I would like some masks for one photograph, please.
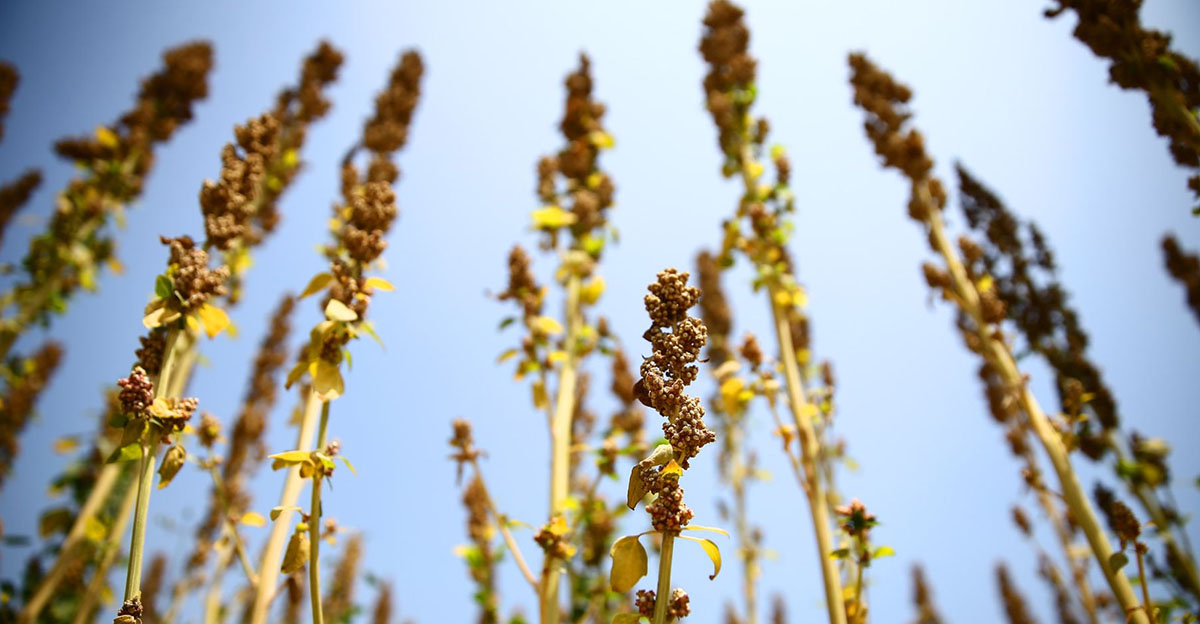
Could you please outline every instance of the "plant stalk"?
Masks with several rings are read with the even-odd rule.
[[[281,512],[272,526],[271,532],[262,552],[258,573],[259,582],[255,590],[254,601],[250,621],[254,624],[266,624],[270,603],[276,592],[277,580],[280,573],[280,559],[294,510],[288,509],[296,505],[303,482],[299,474],[299,466],[289,469],[279,501],[279,506],[287,509]],[[300,425],[296,446],[297,450],[311,450],[313,438],[322,403],[310,390],[307,394],[303,418]]]
[[[482,473],[476,458],[472,458],[471,463],[477,477],[482,486],[485,497],[485,501],[490,512],[498,526],[505,542],[524,577],[537,593],[538,587],[538,581],[527,564],[508,526],[507,517],[499,512],[483,479]]]
[[[835,562],[829,555],[834,551],[830,526],[830,514],[823,485],[817,475],[817,456],[820,450],[819,445],[811,420],[805,415],[807,402],[785,311],[776,302],[776,288],[772,286],[769,291],[780,357],[784,370],[788,398],[798,436],[798,441],[807,482],[805,492],[808,498],[824,585],[826,603],[830,624],[846,624],[846,620],[840,576]]]
[[[661,552],[660,556],[658,581],[655,602],[653,624],[665,624],[667,620],[667,612],[670,600],[671,582],[670,582],[675,534],[666,531],[662,536]]]
[[[311,499],[308,526],[310,543],[309,584],[313,624],[324,624],[322,598],[320,584],[320,570],[319,563],[321,520],[322,515],[321,500],[321,492],[322,478],[318,473],[314,473],[311,485]],[[330,407],[330,402],[324,400],[321,407],[321,413],[317,445],[316,449],[323,449],[327,442],[327,429]]]
[[[581,278],[573,272],[568,278],[566,289],[566,334],[564,340],[566,357],[559,375],[559,383],[554,413],[551,425],[551,446],[550,518],[562,514],[569,491],[570,445],[571,437],[571,419],[575,409],[578,355],[576,351],[581,322],[580,309]],[[559,592],[560,568],[552,558],[544,564],[540,596],[540,624],[558,624],[560,617]]]

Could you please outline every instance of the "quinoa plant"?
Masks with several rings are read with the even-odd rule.
[[[124,208],[139,197],[154,161],[154,150],[192,118],[192,105],[207,96],[207,76],[213,66],[211,45],[197,41],[168,50],[163,55],[164,68],[144,80],[135,105],[110,126],[98,126],[94,136],[62,139],[54,146],[59,155],[76,163],[86,173],[72,180],[58,196],[46,232],[33,238],[23,263],[19,282],[0,296],[0,360],[6,360],[16,340],[34,325],[50,323],[54,314],[61,313],[79,288],[95,290],[99,272],[106,266],[119,266],[115,256],[115,240],[108,221],[123,218]]]
[[[699,543],[715,565],[711,580],[720,572],[721,556],[717,545],[711,540],[682,535],[682,531],[713,531],[728,535],[724,530],[690,524],[693,513],[684,502],[680,479],[701,449],[716,440],[716,433],[706,426],[703,419],[705,412],[700,399],[684,394],[685,387],[697,379],[700,353],[707,339],[707,329],[702,321],[687,314],[701,296],[698,288],[687,286],[688,273],[666,268],[649,287],[644,303],[652,324],[643,336],[652,345],[652,355],[643,361],[634,391],[640,401],[664,417],[662,428],[666,440],[633,468],[629,480],[627,503],[632,510],[648,493],[656,496],[645,508],[651,519],[652,530],[618,539],[612,546],[611,584],[615,591],[629,591],[647,572],[647,554],[639,539],[644,534],[656,534],[662,537],[656,590],[638,590],[635,604],[638,612],[619,614],[612,622],[638,622],[640,617],[652,618],[653,624],[660,624],[690,615],[689,595],[681,588],[671,588],[671,571],[675,540],[682,539]]]
[[[334,473],[334,458],[339,455],[340,443],[327,436],[331,404],[345,391],[341,365],[348,355],[348,342],[364,334],[375,335],[373,325],[364,317],[376,290],[391,291],[395,288],[382,278],[367,275],[387,247],[384,238],[398,214],[393,186],[400,173],[390,158],[406,144],[408,129],[419,98],[423,64],[419,53],[408,51],[392,71],[388,85],[376,99],[375,115],[365,123],[360,143],[352,147],[342,162],[341,180],[342,202],[334,207],[334,216],[330,223],[332,241],[322,249],[331,269],[312,278],[300,298],[324,292],[323,310],[326,319],[315,326],[287,378],[287,387],[303,379],[311,388],[304,413],[298,449],[272,455],[274,469],[290,469],[279,506],[272,513],[275,524],[261,560],[251,620],[264,622],[277,575],[279,550],[302,479],[312,479],[310,508],[293,534],[283,568],[293,568],[307,560],[313,623],[323,624],[319,560],[322,522],[321,487]],[[362,148],[370,153],[365,176],[352,161]],[[316,446],[309,448],[316,412],[320,412]],[[308,557],[299,556],[306,541]]]
[[[1200,68],[1195,61],[1171,48],[1171,35],[1157,30],[1142,28],[1139,15],[1141,0],[1110,1],[1104,0],[1056,0],[1057,6],[1045,11],[1047,18],[1055,18],[1070,9],[1076,13],[1078,21],[1072,34],[1097,56],[1110,60],[1109,73],[1110,81],[1125,90],[1139,90],[1145,93],[1151,106],[1153,126],[1158,134],[1168,139],[1170,153],[1177,164],[1194,171],[1187,184],[1198,204],[1193,209],[1193,215],[1200,215]]]
[[[806,497],[812,519],[830,624],[861,621],[867,616],[864,596],[854,592],[860,565],[865,567],[873,557],[891,554],[890,547],[852,557],[851,535],[835,536],[829,525],[836,519],[830,510],[840,503],[833,480],[837,463],[843,461],[844,448],[832,440],[833,389],[831,368],[824,365],[820,388],[814,385],[809,320],[804,310],[808,296],[796,277],[795,264],[786,245],[795,228],[789,217],[795,212],[795,199],[790,187],[791,164],[782,145],[765,150],[770,122],[751,113],[757,94],[756,61],[749,53],[749,31],[744,22],[744,10],[725,0],[710,3],[699,49],[709,68],[703,83],[708,110],[718,131],[718,142],[723,158],[722,175],[741,178],[743,190],[735,217],[723,222],[723,242],[712,263],[723,269],[733,265],[737,256],[744,256],[755,268],[754,290],[766,290],[779,354],[778,364],[792,422],[785,426],[776,416],[789,460]],[[732,400],[731,406],[752,398],[755,391],[727,368],[720,381],[723,385],[722,402]],[[760,369],[757,389],[775,413],[779,383],[770,369]],[[766,182],[764,159],[768,154],[774,168],[775,181]],[[843,574],[852,591],[843,592]],[[791,441],[797,441],[798,457],[791,450]]]
[[[1200,605],[1200,581],[1184,525],[1186,520],[1174,501],[1166,462],[1170,447],[1164,439],[1147,437],[1135,431],[1122,433],[1119,406],[1100,369],[1088,353],[1089,337],[1058,276],[1055,258],[1047,238],[1033,222],[1023,222],[1009,211],[1001,200],[959,165],[957,169],[962,206],[968,225],[980,234],[981,244],[970,247],[979,271],[992,277],[992,287],[1029,351],[1041,357],[1054,373],[1069,451],[1077,451],[1093,462],[1105,462],[1154,523],[1156,536],[1164,547],[1165,576],[1172,578],[1172,592],[1181,604]],[[1085,578],[1086,562],[1080,565],[1069,544],[1075,529],[1062,512],[1051,515],[1091,621],[1095,610]],[[992,415],[1004,423],[1010,410],[1003,390],[993,386],[988,393]],[[1027,479],[1048,508],[1056,504],[1039,479]],[[1013,444],[1026,455],[1032,456],[1026,445]],[[1026,474],[1039,475],[1035,466],[1028,466]]]
[[[520,347],[504,353],[501,360],[517,356],[517,379],[530,376],[534,407],[547,413],[551,446],[549,518],[535,538],[544,554],[542,571],[537,586],[541,623],[556,623],[561,619],[560,579],[577,547],[571,542],[587,534],[594,500],[577,500],[585,511],[573,527],[566,517],[573,487],[573,442],[590,432],[582,397],[587,388],[582,373],[584,360],[594,351],[610,349],[602,320],[590,321],[587,311],[604,292],[605,282],[596,269],[610,234],[606,214],[613,203],[615,184],[599,166],[599,154],[614,143],[602,124],[605,106],[592,98],[593,84],[588,56],[581,54],[579,68],[566,77],[567,96],[564,115],[559,125],[566,144],[556,155],[543,157],[537,165],[537,196],[544,206],[532,213],[533,228],[542,233],[541,248],[558,256],[555,278],[565,295],[562,320],[542,314],[549,289],[537,283],[530,256],[517,245],[509,254],[509,285],[498,298],[515,302],[521,315],[503,320],[502,328],[520,320],[525,333]],[[573,612],[589,591],[572,591]],[[558,385],[551,400],[551,383],[556,379]],[[572,581],[580,581],[577,571],[571,569]],[[585,581],[572,590],[592,584]]]
[[[1036,437],[1051,462],[1069,515],[1084,534],[1095,559],[1121,609],[1131,621],[1142,624],[1150,621],[1124,573],[1112,559],[1114,552],[1082,488],[1070,460],[1068,442],[1058,424],[1046,414],[1028,386],[1027,378],[1019,369],[1001,325],[1007,316],[1005,306],[994,288],[995,280],[978,265],[978,245],[964,237],[956,248],[947,233],[942,215],[947,196],[941,181],[932,175],[933,160],[926,154],[922,134],[908,127],[909,114],[906,105],[913,93],[877,67],[866,57],[857,53],[850,56],[854,102],[866,112],[865,130],[886,167],[894,168],[904,174],[911,184],[909,214],[926,232],[931,250],[940,257],[943,266],[926,265],[926,278],[933,289],[958,308],[957,326],[968,348],[980,356],[987,373],[985,380],[988,388],[996,387],[1021,426],[1020,435]]]

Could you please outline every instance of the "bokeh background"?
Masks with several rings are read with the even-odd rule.
[[[739,185],[721,179],[714,129],[703,105],[703,65],[697,51],[703,2],[619,2],[161,3],[0,3],[0,57],[15,63],[23,75],[0,148],[0,179],[38,165],[48,179],[0,249],[3,261],[17,261],[73,169],[52,156],[52,140],[110,121],[131,102],[138,79],[156,69],[163,48],[197,37],[214,41],[218,64],[196,118],[165,147],[119,241],[126,272],[103,277],[100,295],[82,295],[48,333],[69,345],[66,358],[23,441],[23,453],[0,499],[7,534],[34,535],[49,479],[67,460],[51,452],[55,438],[94,431],[102,390],[128,371],[145,303],[166,256],[157,235],[202,234],[197,195],[202,181],[219,173],[218,153],[236,124],[266,108],[319,39],[326,36],[347,55],[328,118],[313,127],[303,156],[309,165],[282,202],[284,224],[259,254],[235,319],[242,337],[208,342],[192,390],[204,409],[228,419],[238,405],[267,315],[285,290],[298,291],[323,264],[316,252],[338,184],[337,160],[356,135],[399,52],[413,46],[424,54],[427,72],[398,187],[401,216],[385,256],[398,293],[378,297],[371,309],[387,347],[358,342],[346,396],[336,402],[331,428],[360,475],[340,474],[326,500],[327,513],[367,537],[365,569],[395,583],[400,614],[425,622],[467,622],[475,612],[465,568],[451,551],[467,538],[446,442],[455,416],[474,420],[493,494],[510,515],[537,525],[545,516],[549,442],[543,419],[529,404],[529,390],[495,359],[518,338],[495,330],[507,310],[486,295],[504,288],[506,252],[514,242],[536,243],[528,227],[537,157],[558,147],[564,76],[586,50],[617,146],[601,158],[619,188],[612,220],[622,234],[601,265],[610,286],[599,307],[634,354],[643,354],[643,289],[663,267],[691,268],[696,251],[719,242],[718,222],[735,208]],[[913,110],[945,180],[957,158],[1048,234],[1100,362],[1130,427],[1172,441],[1176,496],[1187,513],[1198,511],[1200,331],[1163,268],[1158,238],[1174,230],[1189,249],[1200,245],[1200,222],[1191,217],[1185,177],[1152,129],[1145,96],[1107,85],[1106,65],[1070,36],[1075,17],[1044,19],[1045,2],[868,1],[854,2],[748,2],[752,52],[759,58],[759,108],[792,155],[799,210],[792,249],[809,293],[817,356],[833,360],[840,382],[838,427],[861,469],[842,475],[843,493],[863,499],[882,521],[874,536],[899,554],[870,568],[872,620],[884,624],[911,618],[909,566],[924,564],[943,614],[955,622],[993,622],[1002,618],[992,568],[1003,558],[1043,616],[1053,603],[1036,575],[1035,555],[1010,522],[1009,507],[1024,498],[1017,466],[985,408],[972,359],[951,329],[951,310],[929,299],[919,268],[927,252],[920,232],[906,217],[904,182],[878,167],[847,84],[846,53],[862,49],[916,90]],[[786,596],[790,622],[819,621],[822,593],[805,505],[761,413],[754,413],[752,442],[775,479],[752,488],[749,507],[775,557],[765,561],[762,594]],[[209,489],[206,476],[191,468],[153,498],[148,551],[185,552]],[[728,540],[725,573],[710,583],[700,549],[680,549],[674,582],[690,590],[696,624],[719,622],[725,601],[739,599],[733,541]],[[1180,52],[1200,57],[1200,5],[1192,0],[1147,0],[1143,23],[1173,32]],[[735,304],[736,332],[767,332],[767,310],[742,265],[725,280]],[[717,524],[715,452],[702,456],[688,476],[688,498],[702,524]],[[534,613],[534,601],[510,561],[501,566],[503,605]],[[282,451],[293,443],[287,395],[269,426],[269,446]],[[265,513],[277,498],[282,476],[264,470],[255,482],[256,509]],[[0,577],[17,576],[28,549],[8,546],[0,551]],[[305,302],[294,322],[299,336],[320,316],[315,303]],[[1054,401],[1044,369],[1030,363],[1035,386],[1047,404]],[[596,411],[606,413],[610,399],[596,392]],[[529,532],[517,536],[537,559]],[[961,225],[955,195],[948,213]]]

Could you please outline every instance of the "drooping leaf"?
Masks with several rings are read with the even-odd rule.
[[[712,540],[680,535],[678,538],[696,542],[701,546],[712,562],[714,566],[714,573],[710,576],[710,580],[714,580],[719,573],[721,566],[721,555],[718,547]]]
[[[308,462],[311,455],[309,451],[292,450],[268,456],[273,461],[272,466],[272,470],[277,470]]]
[[[705,531],[718,533],[726,537],[730,537],[730,534],[726,530],[719,528],[690,524],[682,530],[693,531]]]
[[[222,308],[205,302],[198,311],[198,315],[203,326],[205,332],[210,339],[214,337],[229,327],[231,323],[229,316]]]
[[[313,381],[313,390],[322,401],[331,401],[344,394],[344,381],[338,366],[319,358],[316,363],[316,369]]]
[[[320,273],[313,277],[299,296],[302,299],[317,293],[323,290],[333,281],[334,277],[331,273]]]
[[[299,511],[302,509],[297,506],[278,506],[271,509],[269,513],[269,518],[273,521],[277,520],[282,513],[292,511]]]
[[[627,493],[627,505],[631,510],[636,508],[637,503],[642,500],[647,491],[646,486],[640,476],[640,471],[639,466],[635,464],[632,468],[629,479]]]
[[[622,593],[626,592],[633,588],[639,580],[647,574],[648,568],[648,556],[637,536],[624,536],[617,540],[610,549],[610,554],[612,558],[612,566],[610,576],[610,583],[613,590]]]
[[[874,558],[878,558],[892,556],[896,554],[893,548],[886,546],[880,546],[873,551],[871,556],[874,560]]]
[[[345,456],[340,456],[340,458],[346,466],[353,474],[357,475],[357,470],[350,461]]]

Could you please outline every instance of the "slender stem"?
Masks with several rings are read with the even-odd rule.
[[[1001,376],[1007,385],[1018,392],[1019,403],[1031,429],[1040,441],[1057,475],[1063,497],[1077,525],[1083,530],[1094,556],[1119,604],[1135,624],[1150,624],[1146,614],[1136,610],[1138,599],[1123,571],[1113,569],[1109,563],[1113,550],[1071,465],[1068,453],[1060,434],[1049,420],[1036,400],[1007,345],[983,318],[978,291],[970,279],[945,231],[940,212],[932,201],[927,182],[922,182],[913,190],[924,205],[932,243],[944,259],[951,276],[953,290],[958,304],[974,321],[982,346],[982,354]]]
[[[787,456],[792,467],[794,475],[798,483],[808,497],[808,481],[804,474],[804,469],[800,462],[799,458],[791,451],[784,425],[777,408],[773,399],[768,401],[770,407],[770,411],[784,441],[783,451]]]
[[[216,624],[220,621],[222,580],[224,571],[231,563],[233,550],[227,545],[219,550],[205,601],[204,617],[206,624]]]
[[[659,565],[659,571],[654,613],[653,624],[665,624],[667,620],[667,612],[670,599],[671,584],[670,582],[675,534],[667,532],[662,534],[662,541]]]
[[[806,489],[822,573],[827,608],[830,624],[846,624],[841,581],[835,561],[828,556],[834,551],[829,523],[830,515],[821,479],[817,477],[816,467],[819,445],[813,426],[805,408],[808,403],[800,375],[786,313],[777,303],[776,289],[772,286],[769,290],[779,351],[784,370],[788,397],[799,440],[802,461],[807,483]]]
[[[137,499],[130,544],[129,559],[124,597],[126,601],[140,596],[142,567],[144,551],[145,533],[148,516],[148,509],[158,451],[158,441],[153,427],[148,435],[155,439],[149,443],[143,443],[137,486]]]
[[[324,624],[320,580],[320,569],[319,564],[321,519],[322,515],[321,500],[321,492],[322,480],[320,473],[314,473],[311,486],[311,498],[309,520],[310,558],[309,565],[310,593],[313,624]],[[327,430],[330,407],[330,401],[322,402],[317,449],[323,449],[327,442]]]
[[[294,510],[289,509],[296,505],[303,482],[299,474],[299,467],[293,467],[289,469],[279,501],[279,506],[287,510],[280,513],[275,521],[261,556],[258,573],[259,582],[255,592],[253,607],[250,620],[254,624],[265,624],[271,602],[277,585],[276,580],[280,573],[280,560]],[[323,403],[310,390],[307,394],[303,418],[300,425],[296,448],[300,450],[310,450],[317,420]]]
[[[743,570],[743,596],[746,612],[746,624],[757,624],[756,578],[758,574],[756,559],[757,546],[753,541],[753,536],[749,526],[746,496],[746,474],[747,466],[743,456],[744,419],[730,413],[727,417],[729,425],[726,429],[727,442],[731,459],[730,472],[729,476],[734,497],[735,509],[735,526]]]
[[[854,622],[865,622],[864,614],[866,606],[863,597],[863,582],[865,565],[860,564],[856,566],[855,591],[855,601]]]
[[[538,589],[538,581],[527,564],[520,550],[519,546],[513,537],[507,525],[507,516],[499,512],[492,498],[484,480],[482,472],[476,459],[472,457],[471,462],[481,486],[487,506],[499,528],[507,546],[512,553],[514,559],[527,582],[531,585],[536,593]]]
[[[231,510],[223,481],[217,468],[217,464],[214,462],[209,464],[209,472],[212,479],[217,496],[217,501],[224,519],[225,528],[229,538],[246,574],[247,579],[252,586],[257,585],[258,579],[245,551],[244,543],[237,528],[237,524],[231,516]],[[217,569],[224,568],[220,564]]]
[[[97,563],[91,579],[83,596],[72,624],[84,624],[90,620],[96,601],[103,595],[108,579],[108,570],[120,552],[119,544],[120,539],[128,525],[137,500],[137,488],[128,488],[119,508],[118,514],[111,527],[105,542],[105,549],[101,558]]]
[[[551,518],[563,513],[569,490],[571,419],[575,409],[578,355],[576,349],[581,322],[580,309],[581,278],[572,272],[567,282],[565,351],[567,355],[560,372],[554,415],[551,424],[551,460],[550,511]],[[557,624],[560,618],[559,591],[560,568],[552,558],[548,558],[543,570],[540,612],[542,624]]]
[[[1144,610],[1146,615],[1150,620],[1154,620],[1153,608],[1148,589],[1148,583],[1145,570],[1143,552],[1145,546],[1139,543],[1135,543],[1134,547],[1139,573],[1139,581],[1142,589]]]

